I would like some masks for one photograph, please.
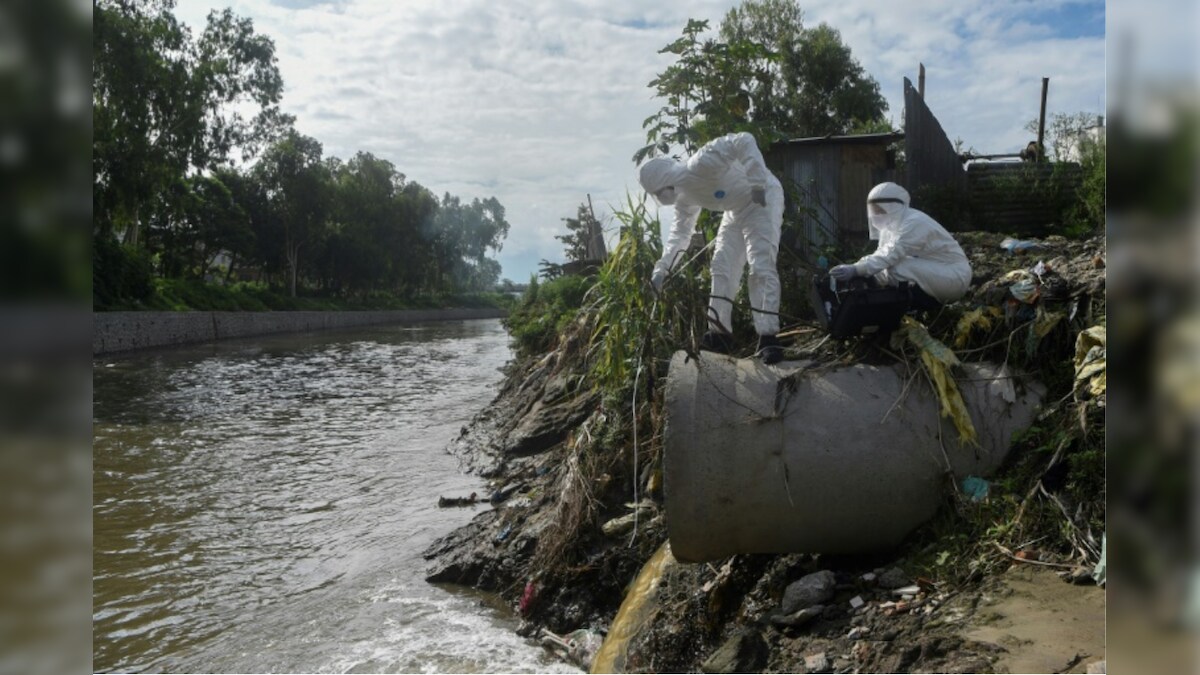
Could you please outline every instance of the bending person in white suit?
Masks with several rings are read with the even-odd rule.
[[[753,135],[738,132],[713,140],[685,161],[662,157],[652,159],[640,168],[639,182],[661,205],[675,205],[675,216],[650,282],[658,292],[670,272],[680,263],[689,244],[701,208],[723,212],[711,262],[711,294],[708,319],[709,329],[702,338],[701,348],[726,354],[732,349],[732,304],[740,289],[743,271],[749,263],[749,293],[753,322],[758,338],[758,354],[766,364],[779,362],[784,354],[776,336],[779,326],[780,283],[776,267],[784,204],[783,187],[767,168]]]

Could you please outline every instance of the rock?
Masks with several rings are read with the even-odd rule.
[[[824,570],[803,577],[786,588],[782,604],[782,613],[788,615],[812,606],[826,603],[833,597],[836,585],[834,573],[828,570]]]
[[[825,652],[804,656],[805,671],[808,673],[825,673],[829,671],[830,667],[830,663]]]
[[[1106,671],[1106,660],[1101,660],[1095,662],[1089,663],[1086,668],[1086,673],[1089,675],[1103,675]]]
[[[908,585],[910,580],[901,568],[895,567],[888,569],[878,576],[878,585],[883,588],[888,589],[896,589]]]
[[[792,614],[784,615],[776,615],[771,618],[771,623],[778,626],[791,626],[793,627],[802,625],[821,615],[825,608],[823,605],[813,605]]]
[[[741,673],[758,672],[766,665],[768,658],[768,647],[762,636],[754,630],[743,628],[728,640],[701,665],[701,671],[705,673]]]
[[[508,436],[506,454],[512,456],[527,456],[542,452],[565,440],[569,431],[585,419],[591,411],[591,400],[581,399],[555,405],[545,405],[538,401]]]
[[[502,513],[493,510],[482,513],[465,526],[435,541],[423,554],[423,558],[433,562],[425,580],[433,583],[446,582],[485,588],[492,567],[496,565],[497,553],[490,556],[481,555],[481,549],[475,546],[476,542],[487,541],[497,526]]]

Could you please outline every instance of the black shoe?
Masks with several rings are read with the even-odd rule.
[[[732,351],[733,345],[732,337],[730,334],[714,330],[710,330],[701,337],[700,344],[700,349],[721,354],[728,354]]]
[[[758,340],[758,349],[757,353],[763,362],[768,365],[780,362],[783,358],[783,350],[782,345],[775,335],[761,335]]]

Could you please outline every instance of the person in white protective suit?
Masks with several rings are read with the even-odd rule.
[[[640,168],[639,182],[661,205],[675,205],[673,222],[650,281],[658,292],[671,271],[683,261],[701,208],[723,212],[711,261],[711,293],[708,318],[710,330],[701,339],[701,348],[726,354],[732,349],[732,305],[740,289],[743,270],[749,263],[749,294],[753,323],[758,337],[758,354],[767,364],[781,361],[784,352],[776,336],[779,329],[778,313],[781,288],[776,266],[784,205],[783,187],[768,169],[753,136],[747,133],[730,134],[709,142],[685,162],[663,157],[652,159]]]
[[[870,277],[883,286],[895,286],[905,280],[918,287],[913,290],[913,307],[917,309],[935,309],[941,305],[961,298],[968,290],[972,276],[970,263],[957,241],[934,219],[920,210],[910,207],[910,196],[904,188],[892,182],[886,182],[873,187],[867,198],[870,238],[879,242],[874,252],[849,265],[838,265],[830,270],[830,276],[840,281],[847,281],[856,277]]]

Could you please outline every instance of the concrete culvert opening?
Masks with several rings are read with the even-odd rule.
[[[909,372],[904,365],[819,365],[799,360],[773,366],[702,352],[698,359],[679,351],[672,359],[665,396],[664,487],[669,540],[676,559],[689,562],[713,561],[738,553],[850,553],[876,551],[896,546],[910,531],[934,515],[947,490],[969,476],[987,477],[1003,463],[1014,434],[1031,425],[1045,390],[1040,384],[1025,382],[1005,367],[988,364],[963,364],[956,382],[978,435],[978,445],[961,443],[953,424],[939,415],[939,397],[919,373]]]

